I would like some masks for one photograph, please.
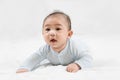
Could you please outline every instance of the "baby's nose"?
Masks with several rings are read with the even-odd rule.
[[[56,34],[57,33],[53,30],[50,31],[50,36],[55,36]]]

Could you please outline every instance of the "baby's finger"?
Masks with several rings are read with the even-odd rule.
[[[69,67],[68,68],[67,66],[66,71],[69,71]]]
[[[15,72],[18,73],[28,72],[28,70],[26,69],[19,69]]]
[[[74,69],[70,68],[69,67],[68,72],[72,72],[73,70]]]
[[[72,70],[73,73],[77,72],[79,70]]]
[[[68,68],[67,66],[66,71],[71,72],[72,72],[71,68],[69,66]]]

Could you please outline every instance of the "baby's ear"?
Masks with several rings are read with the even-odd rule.
[[[68,33],[68,38],[69,38],[73,35],[73,31],[71,29]]]

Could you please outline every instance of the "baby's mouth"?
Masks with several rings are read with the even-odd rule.
[[[53,43],[58,41],[54,39],[51,39],[50,42],[54,42]]]

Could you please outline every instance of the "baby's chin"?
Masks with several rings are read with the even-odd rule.
[[[54,49],[58,49],[59,48],[55,45],[50,45],[50,47]]]
[[[56,45],[51,45],[49,46],[53,49],[58,49],[60,48]]]

